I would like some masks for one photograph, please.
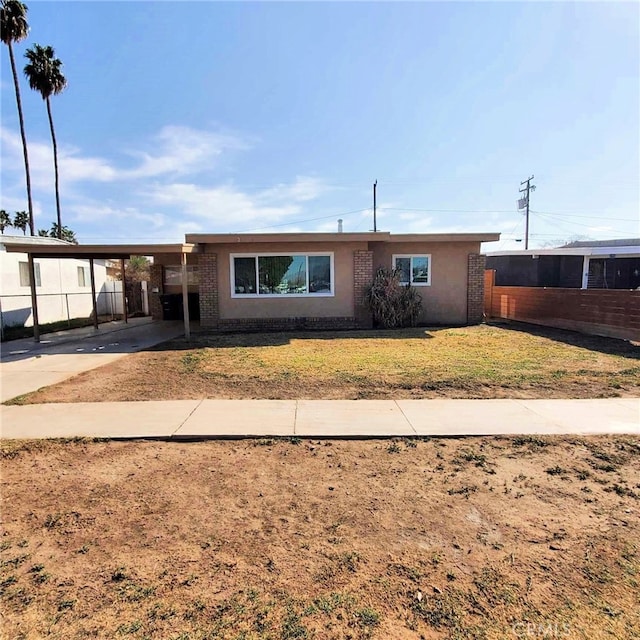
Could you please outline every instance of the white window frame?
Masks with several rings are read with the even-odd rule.
[[[78,283],[78,287],[85,288],[89,286],[88,279],[89,281],[88,275],[88,271],[87,267],[81,266],[77,266]]]
[[[272,253],[234,253],[230,254],[230,286],[231,298],[244,299],[254,299],[277,298],[284,299],[318,297],[335,297],[335,284],[334,253],[329,251],[311,252],[287,252],[284,251]],[[306,285],[308,291],[309,285],[309,257],[318,256],[328,256],[330,259],[330,292],[313,292],[290,294],[268,294],[256,292],[247,294],[235,292],[235,258],[255,258],[256,280],[256,288],[259,289],[259,276],[258,259],[262,257],[277,257],[280,256],[306,256]]]
[[[19,281],[21,287],[30,287],[29,263],[21,261],[17,264],[19,264]],[[34,261],[35,287],[41,287],[41,279],[40,264]]]
[[[410,258],[410,267],[409,271],[410,275],[410,282],[402,282],[402,284],[410,284],[417,287],[422,286],[431,286],[432,268],[432,261],[431,254],[392,254],[392,269],[396,269],[396,258]],[[413,282],[413,258],[426,258],[428,261],[428,278],[427,282]]]

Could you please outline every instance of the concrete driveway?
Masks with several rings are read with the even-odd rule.
[[[134,318],[126,324],[121,321],[102,324],[98,330],[89,327],[43,335],[40,343],[36,343],[30,338],[3,343],[0,358],[0,403],[15,397],[61,381],[78,373],[104,365],[133,352],[143,350],[183,334],[184,328],[182,322],[160,322],[147,318]]]

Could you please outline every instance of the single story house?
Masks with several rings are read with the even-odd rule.
[[[364,294],[379,267],[400,269],[406,283],[420,290],[423,308],[420,323],[448,325],[476,324],[482,322],[485,258],[480,252],[482,242],[499,240],[499,233],[422,234],[392,234],[388,232],[337,233],[219,234],[187,234],[185,243],[174,245],[81,245],[51,249],[40,247],[30,254],[31,259],[42,256],[99,259],[124,259],[132,255],[151,256],[149,302],[151,315],[158,320],[166,318],[167,310],[179,299],[181,316],[184,308],[185,334],[190,335],[189,319],[198,318],[201,328],[216,331],[365,328],[371,327],[371,315],[364,303]]]
[[[574,242],[559,248],[516,251],[491,252],[487,254],[487,268],[495,271],[495,286],[547,287],[555,288],[602,289],[640,289],[640,239],[623,239],[619,240],[585,241]]]
[[[484,257],[480,255],[480,244],[500,238],[497,233],[459,234],[393,234],[386,232],[340,233],[213,234],[188,234],[185,242],[198,248],[198,252],[187,255],[188,293],[198,296],[200,327],[222,331],[305,328],[353,328],[370,326],[370,315],[363,303],[364,290],[371,284],[378,267],[400,267],[406,282],[419,289],[423,302],[422,323],[459,325],[479,323],[482,319]],[[180,255],[163,254],[155,257],[151,272],[150,306],[153,317],[162,317],[161,295],[181,292]]]

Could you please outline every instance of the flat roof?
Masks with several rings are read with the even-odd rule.
[[[487,242],[499,241],[500,237],[500,232],[479,232],[475,233],[444,233],[422,234],[391,234],[391,241],[394,242]]]
[[[381,242],[385,243],[406,242],[492,242],[500,239],[500,233],[440,233],[392,234],[388,232],[374,232],[311,233],[223,234],[186,234],[186,243],[174,244],[73,244],[57,242],[49,243],[35,243],[26,238],[20,243],[18,238],[4,245],[7,252],[31,254],[35,258],[85,258],[104,259],[127,258],[134,255],[150,256],[164,254],[193,254],[202,252],[201,244],[275,243],[330,242]]]
[[[394,234],[384,231],[378,232],[347,232],[317,233],[309,232],[283,233],[211,234],[188,234],[184,237],[188,243],[217,244],[250,243],[303,242],[462,242],[466,241],[481,242],[488,242],[500,240],[500,233],[438,233]]]
[[[72,246],[74,244],[57,238],[52,238],[48,236],[31,236],[21,235],[15,236],[2,234],[4,235],[0,235],[0,244],[5,246],[19,244],[27,244],[33,246],[55,245],[58,246]]]
[[[97,259],[128,258],[134,255],[151,256],[161,254],[200,253],[200,248],[190,243],[182,244],[137,244],[126,245],[90,244],[78,245],[67,244],[63,245],[58,244],[35,246],[29,243],[14,243],[5,245],[7,252],[20,253],[29,253],[35,258],[92,258]]]

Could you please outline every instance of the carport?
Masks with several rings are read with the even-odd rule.
[[[40,342],[40,333],[34,259],[56,258],[85,259],[89,260],[94,329],[99,330],[94,269],[94,260],[120,260],[123,283],[123,320],[128,323],[126,300],[125,260],[135,256],[158,256],[164,254],[179,254],[182,271],[182,295],[184,319],[184,337],[190,339],[190,324],[187,281],[187,255],[201,252],[198,245],[186,243],[184,244],[151,244],[129,245],[44,245],[35,247],[31,244],[13,244],[6,247],[7,252],[27,254],[28,258],[29,279],[34,329],[34,342]]]

